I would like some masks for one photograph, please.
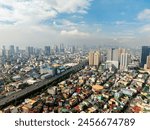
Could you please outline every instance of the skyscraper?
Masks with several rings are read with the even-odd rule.
[[[89,53],[89,65],[94,65],[94,52],[92,51],[90,52]]]
[[[6,51],[5,46],[3,46],[2,51],[2,57],[6,58]]]
[[[150,69],[150,54],[148,57],[147,55],[147,60],[146,65],[147,69]]]
[[[120,62],[121,58],[121,54],[123,53],[126,53],[126,49],[122,48],[119,48],[118,51],[118,57]]]
[[[110,48],[109,50],[108,48],[107,56],[107,60],[110,61],[112,60],[112,48]]]
[[[0,48],[0,52],[1,62],[3,64],[5,64],[6,60],[6,50],[4,45],[1,50]]]
[[[100,64],[100,53],[98,51],[94,53],[94,65],[97,66]]]
[[[50,46],[45,46],[45,48],[44,52],[46,56],[49,56],[50,54]]]
[[[115,49],[113,50],[112,61],[119,61],[119,58],[118,49]]]
[[[128,68],[129,63],[131,63],[131,55],[127,53],[122,53],[121,56],[120,65],[120,69],[123,70],[127,70]]]
[[[14,56],[15,52],[15,50],[14,45],[11,45],[9,50],[9,54],[10,56]]]
[[[55,45],[54,48],[54,52],[57,53],[59,52],[59,49],[57,45]]]
[[[71,53],[75,53],[76,48],[74,47],[76,46],[72,46],[70,49]]]
[[[34,49],[35,48],[28,46],[26,49],[28,56],[30,56],[34,54]]]
[[[92,51],[89,53],[89,65],[91,65],[98,66],[100,63],[100,54],[97,50],[96,52]]]
[[[20,53],[18,52],[20,51],[18,45],[16,48],[16,53]]]
[[[64,44],[60,44],[60,52],[64,52]]]
[[[118,53],[118,49],[112,48],[111,47],[108,51],[107,56],[107,60],[110,61],[118,61],[119,60]]]
[[[4,55],[2,53],[2,49],[0,49],[0,56]]]
[[[142,50],[141,61],[141,67],[145,67],[144,66],[146,63],[147,57],[150,53],[150,46],[142,46]]]

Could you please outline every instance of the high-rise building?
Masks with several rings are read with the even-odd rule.
[[[15,50],[14,45],[11,45],[9,50],[9,54],[10,56],[14,56],[15,52]]]
[[[20,53],[18,52],[20,51],[18,45],[16,48],[16,53]]]
[[[1,49],[0,50],[0,68],[2,65],[2,60]]]
[[[74,47],[76,46],[72,46],[70,49],[71,53],[75,53],[76,48]]]
[[[64,52],[64,44],[60,44],[60,52]]]
[[[44,51],[46,56],[49,56],[50,54],[50,46],[45,46],[45,50]]]
[[[149,56],[150,52],[150,46],[142,46],[142,50],[141,61],[141,67],[145,67],[143,66],[146,64],[147,56]]]
[[[101,62],[105,62],[106,60],[106,55],[103,53],[101,53],[100,56],[100,60]]]
[[[6,63],[6,57],[7,59],[6,54],[6,50],[4,45],[1,50],[0,48],[0,51],[1,63],[4,64]]]
[[[108,51],[107,56],[107,60],[110,61],[118,61],[119,60],[118,55],[118,49],[112,48],[111,47]]]
[[[5,57],[6,57],[6,50],[4,45],[2,49],[0,49],[0,56]]]
[[[113,51],[112,60],[113,61],[119,61],[118,49],[114,49]]]
[[[150,55],[148,56],[147,56],[146,69],[150,69]]]
[[[118,57],[120,62],[121,58],[121,54],[123,53],[126,53],[126,49],[122,48],[119,48],[118,51]]]
[[[128,68],[129,63],[131,63],[131,55],[127,53],[122,53],[121,56],[120,65],[120,69],[123,70],[127,70]]]
[[[107,56],[107,60],[110,61],[112,60],[112,51],[113,49],[111,47],[109,50],[108,48]]]
[[[97,66],[100,64],[100,53],[99,52],[95,52],[94,55],[94,65]]]
[[[57,45],[55,45],[54,48],[54,52],[57,53],[59,52],[59,49]]]
[[[15,55],[15,50],[14,45],[12,45],[9,47],[8,54],[8,60],[12,65],[14,63]]]
[[[34,54],[34,49],[35,48],[28,46],[26,49],[28,56],[30,56]]]
[[[89,65],[94,65],[94,52],[92,51],[90,52],[89,53]]]
[[[36,56],[38,56],[42,54],[42,49],[40,48],[35,48],[34,51],[36,52],[34,52]]]
[[[118,49],[114,48],[110,48],[108,51],[107,56],[107,61],[110,65],[111,64],[117,68],[119,67],[119,60]]]
[[[89,53],[89,65],[91,65],[98,66],[100,63],[100,54],[97,50],[96,52],[92,51],[90,52]]]

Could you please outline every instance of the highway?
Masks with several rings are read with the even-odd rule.
[[[67,70],[63,73],[61,73],[61,74],[51,78],[52,79],[46,79],[38,83],[32,85],[22,90],[12,94],[0,100],[0,108],[4,108],[3,107],[8,105],[24,97],[27,97],[27,95],[32,94],[32,93],[45,88],[45,87],[49,85],[49,87],[52,83],[56,82],[56,83],[61,81],[66,79],[64,79],[64,78],[69,75],[75,73],[79,71],[88,63],[86,59],[85,61],[84,61],[81,63]]]

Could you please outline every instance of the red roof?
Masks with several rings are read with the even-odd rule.
[[[131,108],[132,112],[137,113],[139,113],[141,111],[141,107],[137,106],[135,106]]]

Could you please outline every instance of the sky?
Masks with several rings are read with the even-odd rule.
[[[5,45],[10,45],[12,44],[22,46],[26,46],[30,45],[37,46],[41,46],[58,44],[62,43],[66,44],[83,45],[92,45],[129,46],[136,47],[142,45],[150,45],[150,1],[148,0],[0,0],[0,46]]]

